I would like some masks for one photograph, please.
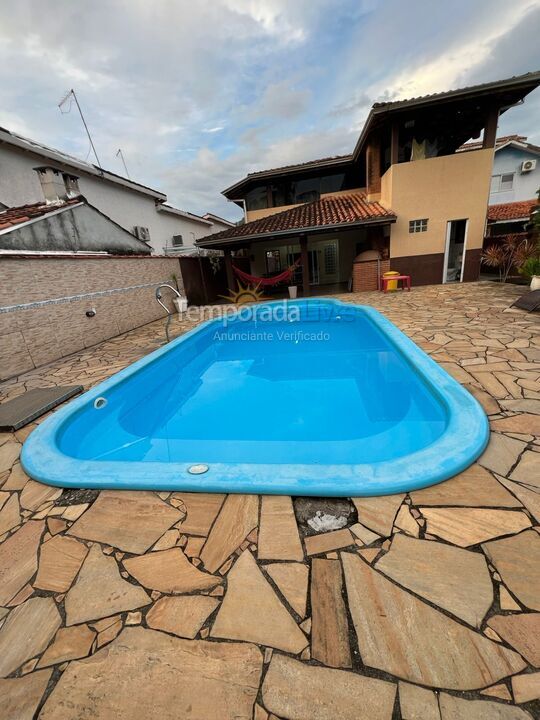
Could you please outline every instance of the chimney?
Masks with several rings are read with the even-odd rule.
[[[41,185],[44,197],[47,203],[51,203],[65,201],[68,197],[65,181],[62,172],[52,167],[41,167],[36,169]]]

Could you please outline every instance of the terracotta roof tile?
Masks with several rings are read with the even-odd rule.
[[[538,203],[538,200],[534,199],[531,200],[507,203],[492,205],[488,207],[488,221],[494,222],[499,221],[509,221],[529,218],[532,210]]]
[[[0,212],[0,230],[16,226],[58,210],[67,206],[77,204],[81,202],[81,197],[77,197],[62,202],[54,203],[35,203],[9,208]]]
[[[304,204],[276,214],[272,215],[199,239],[196,244],[215,244],[215,241],[245,238],[262,235],[272,235],[278,233],[296,232],[303,229],[339,225],[357,224],[366,221],[381,219],[395,220],[395,214],[377,202],[369,202],[364,193],[351,193],[347,194],[323,197],[313,202]]]

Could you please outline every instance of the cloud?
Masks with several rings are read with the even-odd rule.
[[[62,116],[56,105],[71,87],[75,88],[103,165],[118,173],[124,172],[116,151],[121,147],[132,178],[166,192],[171,202],[195,212],[213,211],[236,219],[240,212],[221,197],[220,190],[241,178],[247,172],[351,151],[372,101],[441,90],[510,75],[540,66],[536,41],[540,32],[537,0],[483,0],[425,4],[425,0],[227,0],[94,0],[91,4],[55,0],[54,12],[41,0],[19,0],[4,7],[0,27],[0,124],[51,146],[85,158],[90,149],[76,110]],[[537,134],[538,92],[521,108],[509,111],[500,122],[509,131]]]

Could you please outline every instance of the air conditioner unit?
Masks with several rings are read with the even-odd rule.
[[[172,236],[172,246],[175,247],[179,247],[183,246],[183,236],[181,235],[176,235]]]
[[[526,173],[531,171],[535,169],[536,168],[537,160],[535,159],[529,159],[531,160],[526,160],[521,163],[521,165],[520,169],[521,173]]]
[[[133,231],[136,237],[144,242],[149,243],[150,241],[150,233],[148,227],[138,226],[134,226]]]

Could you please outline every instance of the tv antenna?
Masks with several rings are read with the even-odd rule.
[[[72,103],[74,101],[78,110],[85,129],[93,152],[96,159],[98,168],[103,175],[103,172],[92,138],[83,114],[74,89],[70,89],[66,94],[58,105],[61,113],[66,114],[71,111]],[[63,106],[69,101],[69,105],[67,110],[63,110]]]
[[[123,153],[121,149],[122,148],[119,148],[116,153],[116,157],[120,157],[121,160],[126,174],[129,180],[130,179],[131,179],[127,168]]]

